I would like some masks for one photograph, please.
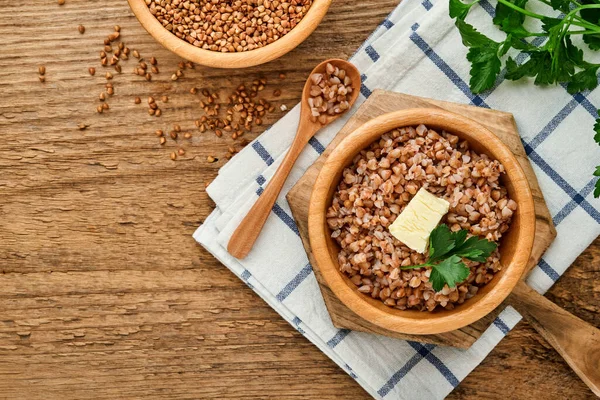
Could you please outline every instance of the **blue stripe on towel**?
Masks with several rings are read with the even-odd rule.
[[[360,89],[361,94],[366,98],[370,97],[370,96],[372,93],[372,91],[363,83],[362,82]]]
[[[370,45],[368,45],[365,47],[365,51],[366,53],[370,58],[373,62],[377,62],[380,57],[376,50]]]
[[[579,193],[579,195],[575,197],[568,203],[554,216],[553,221],[554,225],[557,226],[581,203],[581,199],[585,199],[594,189],[597,178],[592,178],[584,187]]]
[[[387,18],[383,21],[382,25],[388,29],[392,28],[394,25],[394,23],[388,19]]]
[[[425,357],[432,365],[436,367],[436,368],[455,389],[458,386],[460,382],[456,377],[444,363],[436,356],[433,353],[429,352]]]
[[[301,322],[302,323],[301,319],[296,316],[295,316],[292,321],[292,322],[300,334],[305,335],[305,331],[300,327]]]
[[[499,316],[493,322],[493,323],[505,336],[510,330],[510,329]]]
[[[566,193],[576,202],[598,223],[600,223],[600,212],[597,210],[587,201],[556,171],[533,149],[526,143],[524,143],[525,150],[530,160],[532,161],[545,173]]]
[[[384,397],[391,392],[394,388],[407,374],[409,372],[423,359],[423,355],[417,353],[409,359],[398,371],[394,373],[386,383],[379,389],[377,393],[382,397]]]
[[[344,340],[344,339],[351,331],[347,329],[341,329],[327,342],[327,346],[331,348],[335,348],[340,342]]]
[[[344,365],[344,366],[350,376],[354,379],[358,379],[358,377],[354,372],[351,367],[347,364]]]
[[[455,86],[463,92],[472,103],[485,108],[490,108],[481,97],[472,94],[468,85],[424,40],[418,33],[414,32],[410,35],[410,38],[416,46],[420,48],[431,61],[453,82]]]
[[[488,2],[490,1],[486,0],[481,0],[479,3],[479,4],[490,16],[494,17],[495,15],[495,9],[493,5]]]
[[[302,282],[313,272],[312,267],[310,263],[301,269],[301,271],[276,295],[276,299],[281,302],[283,302]]]
[[[279,217],[281,221],[293,231],[297,236],[301,236],[300,235],[298,228],[293,218],[288,214],[276,202],[273,206],[272,210],[275,215]],[[259,197],[264,192],[264,188],[260,187],[256,191],[256,193]]]
[[[241,273],[240,277],[246,284],[250,289],[254,289],[253,285],[249,282],[250,277],[252,276],[250,272],[248,270],[244,269],[245,270]]]
[[[564,120],[577,106],[580,103],[575,99],[573,99],[562,108],[550,121],[528,144],[533,149],[540,145]]]
[[[252,147],[266,164],[270,166],[274,161],[270,154],[269,153],[262,145],[259,141],[255,141],[252,145]]]
[[[538,263],[538,265],[543,272],[544,272],[555,282],[559,279],[560,275],[543,259],[539,259],[541,260]]]
[[[309,141],[308,143],[312,146],[315,151],[320,155],[325,151],[325,147],[313,136]]]
[[[447,380],[450,384],[454,387],[458,386],[459,381],[456,377],[444,363],[437,357],[431,353],[436,346],[431,344],[426,344],[424,345],[420,343],[412,341],[408,341],[409,345],[415,349],[421,356],[429,361]]]

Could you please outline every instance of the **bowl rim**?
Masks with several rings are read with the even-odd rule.
[[[164,47],[183,58],[201,65],[218,68],[245,68],[266,63],[282,56],[292,50],[305,40],[318,26],[330,7],[332,0],[314,0],[308,12],[302,19],[289,33],[272,43],[260,48],[243,52],[225,53],[202,49],[191,44],[168,31],[150,12],[144,0],[128,0],[129,6],[140,23],[152,37]]]
[[[535,213],[533,197],[527,178],[517,159],[506,145],[488,129],[471,119],[445,110],[430,108],[414,108],[383,114],[361,125],[340,142],[330,153],[317,177],[310,200],[308,218],[309,240],[313,255],[321,276],[337,298],[352,311],[364,319],[384,329],[405,334],[438,334],[462,328],[480,319],[496,308],[507,297],[526,271],[533,244],[535,233]],[[356,153],[367,146],[383,134],[395,128],[420,125],[443,127],[469,141],[474,141],[488,153],[504,165],[507,177],[513,186],[518,199],[519,233],[513,258],[509,265],[502,265],[506,270],[492,289],[474,302],[465,302],[450,312],[428,313],[427,317],[421,318],[391,314],[368,303],[364,294],[346,284],[336,262],[332,261],[327,244],[329,231],[326,222],[326,211],[329,204],[327,196],[323,195],[331,185],[337,186],[338,175],[346,165],[344,161],[348,153],[352,152]]]

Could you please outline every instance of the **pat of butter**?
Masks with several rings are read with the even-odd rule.
[[[431,233],[439,223],[442,217],[448,212],[449,204],[446,200],[437,197],[433,195],[426,190],[421,188],[389,228],[390,233],[400,241],[410,248],[420,253],[424,253]]]

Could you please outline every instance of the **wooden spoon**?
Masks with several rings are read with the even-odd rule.
[[[324,73],[328,63],[346,71],[346,76],[350,77],[353,90],[348,101],[350,109],[359,95],[361,83],[360,74],[354,65],[346,61],[338,59],[330,59],[319,64],[311,73],[303,89],[301,101],[301,109],[299,126],[293,142],[286,156],[263,192],[230,238],[227,249],[230,254],[239,259],[245,258],[252,248],[262,229],[281,190],[296,160],[310,139],[322,128],[337,119],[341,114],[329,116],[324,124],[311,121],[312,113],[308,101],[313,84],[310,76],[316,73]]]
[[[513,290],[507,300],[534,328],[542,337],[548,341],[596,396],[600,396],[600,330],[586,322],[564,310],[531,288],[525,282],[520,281]]]

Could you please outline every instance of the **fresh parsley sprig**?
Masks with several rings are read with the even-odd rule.
[[[467,239],[468,231],[464,229],[453,233],[446,224],[441,224],[434,229],[431,233],[429,241],[429,255],[427,260],[424,264],[412,266],[401,267],[401,269],[414,269],[426,267],[431,267],[430,281],[434,290],[438,292],[447,284],[451,288],[464,281],[469,276],[470,270],[461,259],[465,258],[474,261],[481,262],[485,262],[490,255],[498,247],[496,243],[474,236]]]
[[[543,85],[561,83],[567,85],[567,89],[571,94],[596,88],[598,84],[598,75],[600,64],[586,61],[582,49],[573,44],[571,36],[581,36],[584,43],[592,50],[600,50],[600,0],[537,0],[561,13],[558,17],[539,14],[526,9],[528,0],[498,0],[492,22],[501,30],[506,33],[506,38],[498,43],[479,32],[465,20],[471,9],[479,0],[466,3],[460,0],[449,0],[449,16],[456,19],[456,25],[461,35],[463,43],[468,49],[467,58],[471,64],[469,85],[473,93],[480,93],[493,87],[500,73],[503,59],[506,70],[505,79],[518,80],[524,77],[534,78],[534,85]],[[504,57],[511,48],[527,53],[530,58],[521,65],[511,57]],[[541,32],[531,32],[524,27],[524,23],[529,18],[540,20],[542,24]],[[524,39],[541,37],[546,39],[543,45],[535,46]],[[594,139],[600,146],[600,117],[594,127],[595,134]],[[600,178],[595,183],[594,197],[600,197]],[[600,177],[600,165],[592,175]]]

